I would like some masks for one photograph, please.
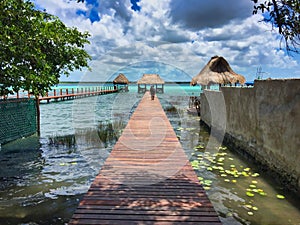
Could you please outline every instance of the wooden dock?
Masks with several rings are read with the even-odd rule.
[[[77,224],[185,224],[221,225],[220,220],[191,166],[187,157],[179,142],[173,129],[157,98],[151,102],[149,92],[146,92],[108,158],[86,194],[81,201],[69,223],[70,225]]]
[[[69,100],[73,99],[78,98],[93,96],[106,94],[118,92],[118,89],[112,86],[104,86],[102,87],[98,87],[78,88],[74,88],[54,89],[53,91],[49,92],[43,97],[39,97],[39,102],[45,101],[48,103],[52,100],[56,101],[61,100]]]
[[[64,88],[54,89],[50,91],[44,96],[40,96],[39,98],[39,102],[43,102],[50,103],[51,101],[55,101],[56,102],[61,100],[61,101],[92,96],[101,95],[119,92],[121,90],[116,86],[98,86],[94,87],[90,87],[70,88]],[[31,95],[29,91],[27,91],[23,90],[7,96],[4,96],[4,99],[15,99],[30,98],[35,97]],[[0,98],[1,100],[1,95]]]

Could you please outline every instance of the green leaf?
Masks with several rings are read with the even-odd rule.
[[[278,194],[275,196],[279,199],[285,199],[285,196]]]

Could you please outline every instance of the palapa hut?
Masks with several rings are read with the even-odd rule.
[[[128,87],[129,81],[124,74],[120,73],[113,81],[113,84],[118,86],[118,90],[120,87],[120,91],[128,91]]]
[[[157,93],[164,93],[164,83],[165,83],[158,74],[143,74],[143,77],[139,80],[137,81],[138,87],[138,93],[142,93],[146,92],[147,88],[147,85],[154,85]],[[161,86],[158,86],[159,85]]]
[[[197,84],[199,84],[208,88],[213,84],[225,85],[228,84],[238,84],[236,83],[244,84],[245,82],[245,77],[234,72],[231,68],[228,62],[222,57],[218,56],[213,56],[210,60],[202,70],[196,76],[192,78],[192,80],[190,84],[194,86]]]

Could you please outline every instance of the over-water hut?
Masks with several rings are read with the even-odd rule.
[[[229,64],[223,57],[219,56],[215,56],[210,59],[210,60],[205,66],[197,75],[193,77],[191,82],[189,83],[194,86],[198,83],[206,88],[208,88],[213,84],[225,85],[228,84],[244,84],[245,82],[245,77],[241,75],[234,72],[231,68]]]
[[[157,93],[164,93],[164,83],[165,83],[163,79],[157,74],[143,74],[143,77],[139,80],[137,81],[138,87],[138,93],[142,93],[146,92],[147,88],[147,85],[150,85],[148,86],[154,85]]]
[[[118,73],[120,74],[113,80],[113,84],[118,86],[118,89],[120,89],[120,91],[126,91],[126,92],[128,91],[128,87],[129,81],[126,76],[122,73]]]

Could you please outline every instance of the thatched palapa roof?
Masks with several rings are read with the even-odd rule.
[[[165,83],[163,79],[161,79],[161,77],[157,74],[143,74],[143,76],[139,81],[138,79],[137,84],[163,84]]]
[[[198,84],[202,85],[217,84],[227,84],[231,83],[232,84],[237,83],[244,84],[246,80],[245,81],[245,77],[241,75],[234,72],[231,68],[228,62],[222,57],[218,56],[213,56],[210,60],[206,65],[196,76],[192,78],[192,80],[190,84],[194,86],[194,85]]]
[[[129,82],[129,81],[124,74],[120,73],[113,81],[114,84],[128,84]]]

